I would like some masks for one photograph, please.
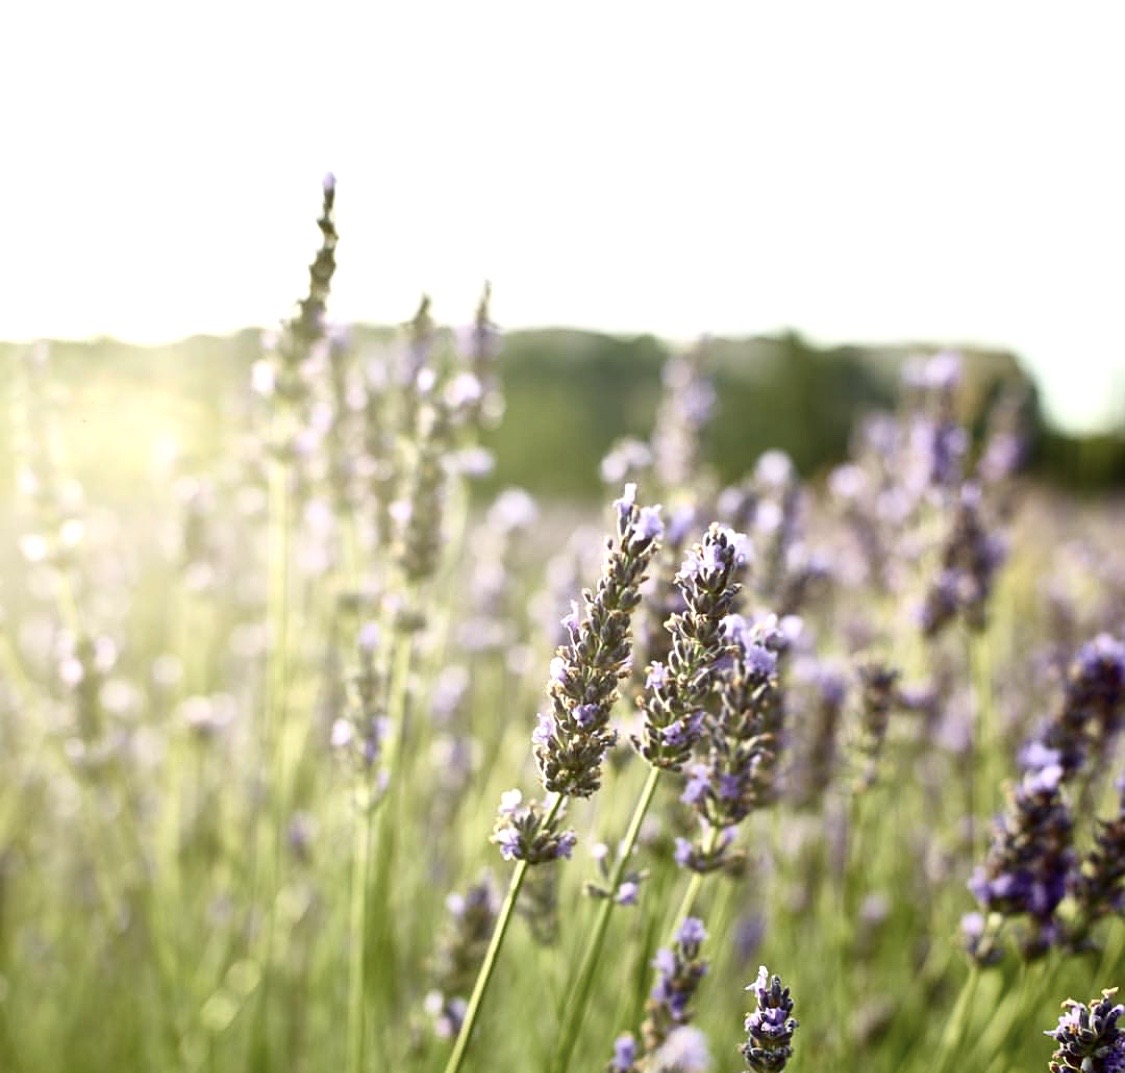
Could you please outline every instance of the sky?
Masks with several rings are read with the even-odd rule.
[[[503,327],[563,325],[688,340],[702,333],[743,335],[792,327],[817,342],[923,342],[1007,347],[1025,359],[1042,382],[1050,416],[1072,430],[1125,419],[1125,138],[1125,4],[1105,3],[847,3],[495,2],[216,0],[39,0],[0,8],[0,339],[110,335],[145,343],[279,322],[303,293],[324,171],[338,176],[339,265],[330,311],[335,320],[405,321],[425,290],[443,323],[467,322],[486,277],[494,286],[494,315]]]

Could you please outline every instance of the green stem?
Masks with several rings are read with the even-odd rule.
[[[349,970],[347,1037],[347,1073],[362,1073],[365,1038],[365,988],[367,897],[372,828],[370,820],[373,802],[369,799],[363,802],[366,815],[356,824],[355,833],[350,914]],[[368,789],[370,794],[371,784],[368,779]]]
[[[997,773],[993,767],[993,758],[998,748],[993,699],[992,676],[989,647],[987,635],[982,632],[972,634],[969,640],[969,653],[975,705],[976,726],[974,734],[977,757],[980,761],[980,773],[984,786],[983,800],[977,803],[986,805],[985,813],[990,813],[995,802],[996,778]]]
[[[525,878],[528,866],[526,860],[521,860],[516,865],[486,953],[480,969],[452,1052],[445,1068],[445,1073],[458,1073],[462,1065],[483,1000],[497,963],[499,952],[514,913],[517,899]],[[543,822],[544,829],[549,828],[559,813],[566,799],[560,795],[556,795],[551,802]]]
[[[610,916],[616,904],[615,897],[634,847],[643,821],[653,798],[662,769],[651,766],[608,879],[608,896],[601,899],[593,927],[580,967],[576,984],[571,993],[572,997],[567,1006],[555,1054],[554,1073],[566,1073],[582,1027],[593,979],[600,956]]]
[[[364,969],[356,979],[363,989],[362,1003],[366,1006],[375,983],[382,988],[381,998],[385,1006],[384,1023],[392,1027],[397,1020],[399,938],[393,901],[394,889],[391,881],[395,868],[397,832],[406,818],[402,805],[403,788],[407,780],[404,767],[410,752],[406,749],[409,679],[414,651],[413,634],[395,632],[390,658],[387,685],[387,715],[392,729],[380,761],[385,780],[377,801],[372,797],[356,838],[357,851],[360,837],[365,841],[363,877],[365,887],[362,924],[356,934],[361,952],[352,951],[350,956],[367,958],[370,950],[379,949],[382,970],[374,977]],[[349,1006],[362,1000],[349,994]],[[383,1054],[383,1065],[390,1063],[389,1054]],[[376,812],[380,813],[376,833]],[[380,1045],[387,1041],[380,1037]]]
[[[263,765],[268,783],[265,789],[267,804],[264,822],[259,822],[258,860],[253,869],[256,894],[264,903],[265,921],[263,947],[260,959],[262,973],[252,1051],[253,1068],[267,1068],[270,1062],[268,1024],[276,923],[276,901],[280,882],[286,806],[286,759],[284,746],[289,665],[289,579],[291,502],[290,489],[291,470],[282,458],[273,458],[269,470],[267,617],[270,641],[265,710],[260,735]]]
[[[692,874],[674,918],[671,930],[672,942],[686,919],[691,915],[700,892],[704,877],[704,873],[696,871]],[[720,829],[716,827],[711,827],[703,843],[703,851],[705,856],[710,856],[715,850],[721,835]]]
[[[968,1025],[981,972],[979,965],[975,962],[971,965],[969,975],[962,987],[958,1000],[943,1033],[940,1052],[940,1063],[935,1073],[943,1073],[956,1067],[956,1060],[959,1055]]]

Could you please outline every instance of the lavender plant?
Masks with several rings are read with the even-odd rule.
[[[558,823],[568,797],[590,797],[600,786],[602,759],[616,736],[609,726],[610,711],[617,698],[617,682],[628,674],[630,651],[629,623],[649,561],[656,552],[662,528],[658,509],[637,506],[635,485],[627,485],[623,496],[615,502],[616,540],[607,540],[606,555],[597,589],[582,592],[586,615],[580,618],[576,603],[564,623],[569,639],[553,658],[547,691],[552,710],[541,715],[532,740],[543,786],[552,795],[547,806],[534,801],[525,804],[518,789],[505,793],[492,837],[505,859],[518,862],[445,1073],[456,1073],[464,1059],[475,1022],[528,867],[571,855],[576,840],[573,831],[558,831]]]
[[[1114,1002],[1115,988],[1103,991],[1100,999],[1093,999],[1087,1004],[1070,999],[1063,1003],[1065,1012],[1060,1018],[1056,1029],[1046,1032],[1058,1045],[1048,1066],[1050,1073],[1065,1073],[1070,1070],[1085,1073],[1118,1073],[1125,1068],[1125,1035],[1117,1026],[1118,1021],[1125,1012],[1125,1006]]]
[[[755,1073],[778,1073],[786,1067],[793,1053],[792,1039],[799,1022],[791,1016],[794,1006],[788,987],[783,987],[779,975],[770,976],[766,966],[761,966],[756,982],[745,989],[754,992],[757,1007],[746,1016],[745,1027],[748,1038],[742,1049],[747,1068]]]

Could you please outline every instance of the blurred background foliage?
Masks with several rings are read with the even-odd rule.
[[[90,496],[109,505],[128,499],[130,484],[150,474],[155,455],[173,445],[187,468],[211,469],[229,445],[249,390],[251,364],[261,356],[260,332],[249,329],[228,337],[196,336],[167,346],[139,347],[109,339],[52,343],[52,360],[72,468]],[[507,407],[502,424],[485,439],[497,462],[492,476],[477,485],[480,495],[514,484],[543,497],[593,501],[600,496],[598,466],[613,442],[624,436],[649,436],[659,396],[661,369],[674,348],[651,335],[620,337],[573,329],[537,329],[506,333],[498,366]],[[705,458],[720,479],[735,480],[750,459],[773,447],[787,451],[805,477],[814,479],[844,458],[851,429],[863,413],[892,406],[901,363],[910,355],[933,347],[866,348],[855,346],[817,348],[793,332],[776,337],[709,340],[708,364],[718,396],[717,412],[705,445]],[[1023,389],[1033,432],[1030,468],[1040,479],[1071,491],[1097,493],[1125,486],[1125,430],[1080,436],[1059,432],[1045,423],[1035,386],[1013,354],[991,351],[966,351],[965,415],[983,415],[987,402],[1003,390]],[[23,346],[0,343],[0,404],[5,415],[0,431],[0,494],[10,497],[14,478],[11,447],[12,373]],[[353,335],[359,350],[394,344],[396,329],[358,326]]]

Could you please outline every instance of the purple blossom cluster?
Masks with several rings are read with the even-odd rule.
[[[600,787],[602,759],[617,737],[609,724],[612,708],[618,696],[618,681],[629,673],[631,664],[630,617],[640,600],[639,588],[664,531],[658,507],[639,507],[636,503],[636,486],[630,484],[615,505],[617,521],[616,541],[607,542],[607,553],[596,590],[582,592],[583,608],[575,603],[563,622],[568,638],[551,661],[549,687],[550,711],[541,715],[533,737],[534,752],[545,789],[566,796],[589,797]]]
[[[1125,777],[1118,782],[1118,807],[1115,815],[1098,821],[1093,844],[1068,878],[1067,890],[1074,903],[1074,919],[1068,928],[1068,943],[1075,948],[1087,944],[1090,931],[1101,919],[1125,913]]]
[[[496,822],[490,841],[497,845],[503,859],[507,861],[525,861],[530,865],[537,865],[563,858],[570,858],[577,840],[574,830],[558,831],[556,821],[548,822],[548,811],[537,801],[524,801],[520,790],[514,789],[502,794]]]
[[[858,674],[861,688],[857,751],[864,761],[864,766],[858,778],[857,787],[861,791],[870,788],[875,781],[891,715],[897,700],[897,688],[901,673],[880,657],[868,656],[859,663]]]
[[[1058,1044],[1048,1068],[1052,1073],[1125,1073],[1125,1032],[1118,1028],[1118,1021],[1125,1013],[1125,1006],[1115,1002],[1116,988],[1103,991],[1100,999],[1092,999],[1087,1005],[1069,998],[1063,1005],[1065,1012],[1060,1016],[1056,1029],[1044,1033]]]
[[[689,487],[698,472],[701,434],[709,421],[716,397],[713,385],[703,372],[707,357],[707,344],[705,340],[687,353],[675,356],[665,363],[662,374],[663,391],[651,443],[654,476],[663,492],[671,492]]]
[[[378,668],[376,657],[379,646],[379,630],[375,623],[367,623],[360,629],[357,641],[357,667],[348,684],[348,704],[346,710],[332,725],[330,739],[333,750],[358,774],[368,777],[369,784],[367,792],[375,796],[380,792],[387,773],[371,782],[369,777],[378,764],[391,729],[384,705],[384,679]],[[364,803],[368,807],[375,803],[373,797]]]
[[[645,719],[641,736],[633,743],[649,763],[656,767],[677,771],[687,762],[704,729],[705,706],[715,686],[721,662],[728,657],[732,645],[724,632],[723,623],[734,610],[736,597],[741,587],[737,577],[749,558],[748,538],[723,526],[712,524],[699,542],[690,549],[675,579],[686,609],[671,616],[666,626],[673,640],[667,663],[650,664],[641,703]]]
[[[701,948],[707,936],[702,920],[688,916],[677,929],[672,946],[659,949],[652,963],[657,972],[657,978],[646,1005],[646,1017],[640,1030],[645,1054],[651,1054],[661,1046],[675,1028],[688,1024],[692,1018],[691,1002],[708,968],[708,962],[701,957]]]
[[[779,975],[770,976],[766,966],[761,966],[755,983],[745,989],[754,993],[757,1007],[746,1016],[745,1024],[748,1040],[741,1050],[748,1069],[757,1073],[778,1073],[785,1068],[793,1053],[792,1040],[799,1023],[792,1015],[794,1005],[788,987],[783,987]]]
[[[778,675],[778,657],[788,642],[774,615],[752,623],[735,614],[724,620],[724,633],[733,643],[719,675],[717,714],[708,722],[703,758],[691,767],[689,780],[681,797],[712,827],[725,828],[741,822],[751,812],[774,798],[778,759],[783,743],[784,700]]]
[[[1072,844],[1073,821],[1061,789],[1063,768],[1056,763],[1025,774],[1019,784],[1009,791],[1007,810],[997,819],[992,841],[983,865],[977,868],[968,885],[984,912],[1006,918],[1025,917],[1029,928],[1021,940],[1021,951],[1028,960],[1042,955],[1059,938],[1060,929],[1054,913],[1066,892],[1067,879],[1075,859]],[[964,923],[972,955],[986,962],[996,954],[990,936],[982,935],[982,921],[974,917]]]

